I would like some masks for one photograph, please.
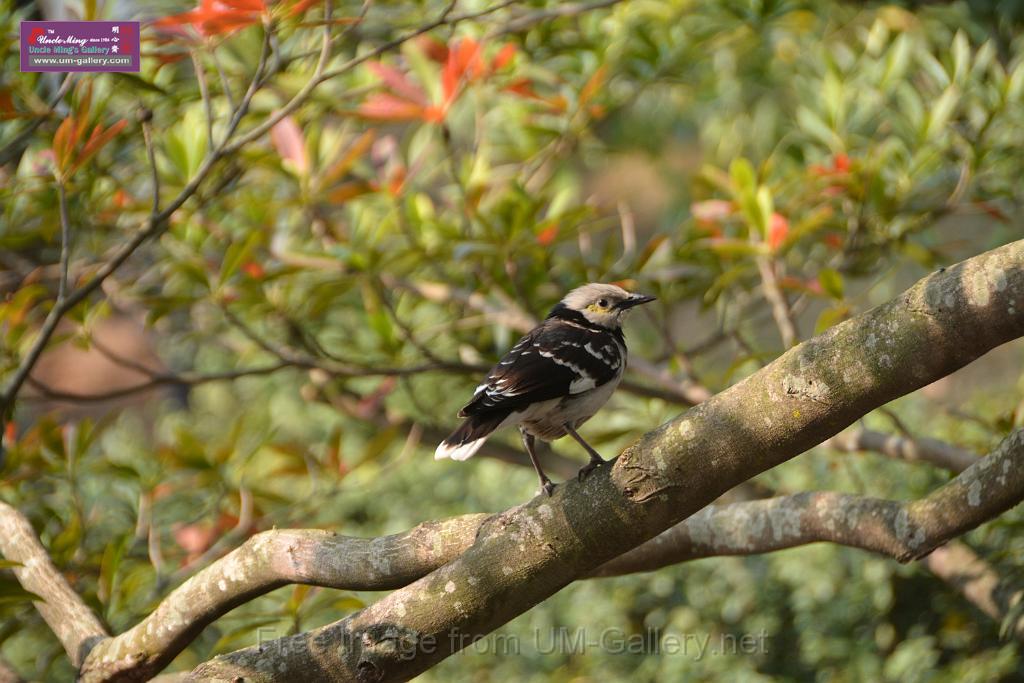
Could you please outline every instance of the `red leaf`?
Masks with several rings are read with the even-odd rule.
[[[549,246],[554,242],[558,235],[559,229],[557,223],[553,222],[543,227],[537,234],[536,239],[537,243],[543,246]]]
[[[344,154],[323,173],[320,179],[323,187],[331,185],[349,171],[358,159],[366,153],[376,137],[376,131],[371,128],[359,136],[349,147]]]
[[[505,91],[513,93],[523,97],[534,99],[541,99],[541,96],[536,93],[533,88],[532,82],[526,78],[522,78],[511,83],[504,88]]]
[[[70,160],[70,152],[77,142],[78,135],[76,121],[74,116],[68,116],[62,122],[55,133],[52,148],[57,166],[62,169],[67,165]]]
[[[389,121],[398,121],[419,120],[423,118],[425,113],[425,107],[417,103],[408,101],[395,96],[384,93],[371,94],[367,99],[357,110],[360,115],[366,118]]]
[[[433,123],[439,123],[443,122],[446,116],[447,106],[432,105],[425,108],[422,116],[422,120]]]
[[[408,80],[407,76],[396,69],[381,63],[368,63],[367,66],[377,77],[381,79],[390,90],[404,99],[423,105],[427,105],[427,97],[422,89]]]
[[[443,68],[442,75],[442,92],[445,103],[449,103],[454,102],[461,78],[461,74],[458,68],[456,60],[450,57]]]
[[[12,443],[17,439],[17,433],[16,424],[12,421],[6,423],[4,434],[4,438],[7,443]]]
[[[833,249],[840,249],[843,247],[844,241],[841,235],[835,233],[831,233],[824,236],[824,241],[826,245]]]
[[[811,174],[821,177],[840,175],[844,175],[850,172],[851,166],[851,161],[848,155],[844,153],[840,153],[833,156],[830,166],[826,167],[819,164],[810,165],[809,170]]]
[[[17,112],[15,108],[11,92],[9,89],[4,89],[0,91],[0,120],[7,120],[21,117],[22,115]]]
[[[404,186],[407,176],[407,172],[405,166],[397,166],[391,174],[388,180],[387,189],[390,194],[395,197],[399,196]]]
[[[509,43],[502,47],[502,48],[495,57],[492,63],[492,69],[495,71],[499,71],[510,63],[515,57],[517,50],[515,44]]]
[[[473,79],[482,75],[485,69],[480,53],[480,44],[472,38],[466,38],[458,42],[449,56],[450,61],[453,57],[461,74],[468,74],[469,78]]]
[[[204,35],[217,35],[234,31],[261,21],[261,14],[267,9],[261,0],[201,0],[200,8],[160,19],[154,22],[155,27],[172,27],[176,25],[188,24]]]
[[[581,106],[585,104],[596,95],[604,83],[607,71],[607,67],[603,64],[593,74],[580,91],[579,102]]]
[[[90,138],[79,154],[71,168],[72,172],[78,169],[112,140],[129,122],[125,119],[121,119],[105,131],[101,132],[101,125],[96,125]]]
[[[335,204],[342,204],[354,198],[368,193],[374,191],[373,186],[365,181],[360,180],[343,183],[332,190],[328,195],[328,200]]]
[[[768,245],[774,251],[778,249],[784,242],[789,231],[789,221],[779,213],[776,212],[771,215],[768,234]]]
[[[444,63],[448,60],[449,50],[447,45],[435,37],[427,35],[422,35],[417,39],[416,44],[428,58],[438,63]]]
[[[251,261],[244,264],[241,268],[242,271],[251,278],[256,279],[262,279],[265,275],[265,270],[259,263]]]
[[[290,161],[300,175],[304,175],[308,172],[309,166],[303,134],[292,116],[286,116],[271,129],[271,140],[277,152],[282,159]]]
[[[262,0],[218,0],[219,3],[228,7],[238,10],[253,12],[264,12],[267,8]]]

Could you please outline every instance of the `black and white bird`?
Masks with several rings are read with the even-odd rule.
[[[550,441],[569,434],[588,452],[591,461],[579,471],[580,480],[605,460],[575,431],[604,405],[620,381],[626,366],[627,349],[621,325],[633,307],[652,301],[655,297],[632,293],[612,284],[590,283],[572,290],[551,311],[545,320],[516,343],[493,368],[458,415],[467,419],[436,448],[435,459],[466,460],[476,453],[493,432],[503,427],[518,426],[525,447],[540,479],[541,488],[550,496],[555,486],[542,470],[535,452],[535,439]]]

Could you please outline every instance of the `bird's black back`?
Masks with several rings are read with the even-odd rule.
[[[557,306],[544,322],[525,336],[492,368],[484,382],[479,386],[473,398],[458,414],[463,417],[488,415],[497,412],[507,414],[535,403],[576,394],[605,384],[619,375],[624,361],[625,341],[620,329],[610,330],[589,322],[581,313]]]

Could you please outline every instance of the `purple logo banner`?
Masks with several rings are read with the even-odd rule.
[[[23,21],[20,25],[20,71],[26,72],[140,72],[140,23],[129,21]]]

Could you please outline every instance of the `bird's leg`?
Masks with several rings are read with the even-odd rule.
[[[524,446],[538,475],[540,482],[541,488],[548,496],[552,496],[555,486],[543,471],[540,465],[534,449],[535,437],[527,432],[523,427],[519,427]]]
[[[581,481],[592,471],[599,466],[608,462],[599,455],[573,428],[568,422],[562,425],[566,430],[587,452],[590,458],[589,463],[580,469],[577,478]]]

